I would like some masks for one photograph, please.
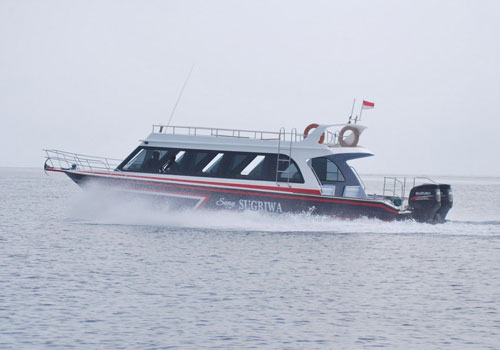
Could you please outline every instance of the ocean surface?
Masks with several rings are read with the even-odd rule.
[[[84,192],[62,174],[45,175],[40,169],[0,169],[0,349],[372,349],[500,349],[500,178],[440,177],[438,181],[452,184],[455,204],[445,224],[435,225],[362,219],[349,221],[302,215],[276,216],[252,212],[238,213],[216,212],[175,212],[144,201],[123,201],[103,191]],[[379,176],[364,176],[368,189],[380,192],[382,185]]]

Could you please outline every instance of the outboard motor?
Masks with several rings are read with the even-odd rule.
[[[445,222],[445,219],[448,212],[452,207],[453,205],[453,197],[451,187],[451,185],[447,184],[439,184],[439,188],[441,193],[441,206],[437,213],[436,214],[434,220],[437,223],[441,223]]]
[[[409,199],[409,208],[412,213],[412,217],[419,222],[434,222],[434,218],[441,207],[441,193],[439,185],[435,184],[422,184],[411,189]]]

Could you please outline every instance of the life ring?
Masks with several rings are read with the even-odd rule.
[[[310,123],[305,129],[303,135],[304,139],[307,138],[308,135],[311,130],[317,128],[319,125],[315,123]],[[325,134],[323,133],[320,138],[318,142],[320,144],[322,144],[323,143],[325,138]]]
[[[345,126],[340,132],[338,138],[339,142],[342,147],[356,147],[358,143],[360,134],[357,128],[350,126]],[[346,142],[346,140],[344,140],[344,135],[346,131],[351,131],[353,134],[354,138],[352,142],[350,143]]]

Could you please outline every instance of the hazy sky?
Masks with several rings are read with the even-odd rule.
[[[272,130],[295,127],[301,131],[310,123],[341,123],[347,121],[353,98],[375,101],[375,109],[364,112],[363,119],[367,128],[360,143],[376,153],[376,157],[357,161],[355,165],[361,173],[402,173],[500,176],[500,1],[258,1],[167,1],[46,1],[0,0],[0,139],[2,150],[0,166],[43,166],[43,148],[53,148],[87,154],[124,158],[150,132],[152,123],[166,123],[184,80],[192,64],[196,65],[172,124]]]

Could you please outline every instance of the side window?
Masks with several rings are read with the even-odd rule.
[[[247,176],[250,178],[259,178],[262,172],[262,167],[264,163],[263,163],[265,156],[263,155],[258,155],[253,158],[253,160],[241,171],[240,175]]]
[[[216,153],[211,151],[201,150],[181,150],[183,151],[178,151],[174,158],[173,156],[170,157],[168,166],[165,166],[165,172],[167,173],[183,175],[194,176],[198,176],[203,175],[203,170],[213,157]]]
[[[135,150],[129,157],[131,157],[120,169],[124,171],[151,173],[161,173],[174,175],[197,176],[268,181],[273,181],[296,183],[305,183],[298,167],[294,161],[290,161],[288,156],[281,154],[278,163],[276,154],[264,154],[244,152],[221,151],[167,148],[159,148],[144,147]],[[328,177],[332,178],[335,169],[328,168]]]
[[[163,149],[147,149],[146,152],[144,161],[140,170],[141,172],[158,173],[162,172],[161,167],[162,169],[162,160],[167,156],[167,150]]]
[[[213,175],[217,172],[222,160],[222,158],[224,155],[224,153],[217,153],[214,158],[212,158],[208,164],[202,169],[202,172],[206,175]]]
[[[231,155],[228,169],[230,169],[229,175],[232,177],[242,171],[242,169],[246,168],[248,164],[252,161],[253,157],[247,154],[232,153]]]
[[[184,156],[186,152],[184,151],[178,151],[180,152],[176,153],[175,157],[175,161],[178,162],[182,161],[182,159]]]
[[[333,162],[329,159],[327,159],[326,180],[328,181],[343,182],[346,180],[345,179],[335,163]]]
[[[344,182],[345,179],[341,172],[335,163],[329,159],[325,157],[318,157],[320,158],[315,158],[311,160],[311,165],[318,178],[322,184],[334,182]]]
[[[161,167],[163,160],[167,155],[169,151],[166,149],[161,149],[143,148],[136,152],[136,153],[126,164],[122,166],[121,170],[133,172],[144,172],[157,173],[161,172]]]
[[[256,156],[245,153],[225,152],[222,158],[218,167],[217,172],[214,176],[225,178],[240,178],[241,173],[249,164],[253,159]]]
[[[167,155],[163,157],[162,161],[161,172],[171,174],[176,174],[179,168],[179,162],[181,161],[184,156],[186,152],[182,150],[183,151],[175,150],[170,150]]]
[[[136,150],[127,158],[126,163],[117,168],[124,171],[137,172],[141,172],[158,173],[163,172],[163,166],[167,161],[173,150],[165,148],[156,148],[144,147]]]
[[[127,171],[136,172],[141,171],[142,166],[144,162],[146,155],[146,149],[141,149],[133,158],[122,167],[122,170]]]
[[[302,176],[296,164],[293,160],[290,161],[289,157],[280,153],[279,157],[278,166],[279,171],[278,174],[278,182],[282,182],[303,183],[304,181]]]
[[[287,166],[285,170],[279,174],[278,181],[285,182],[303,182],[302,177],[295,163],[292,163],[288,166]]]

